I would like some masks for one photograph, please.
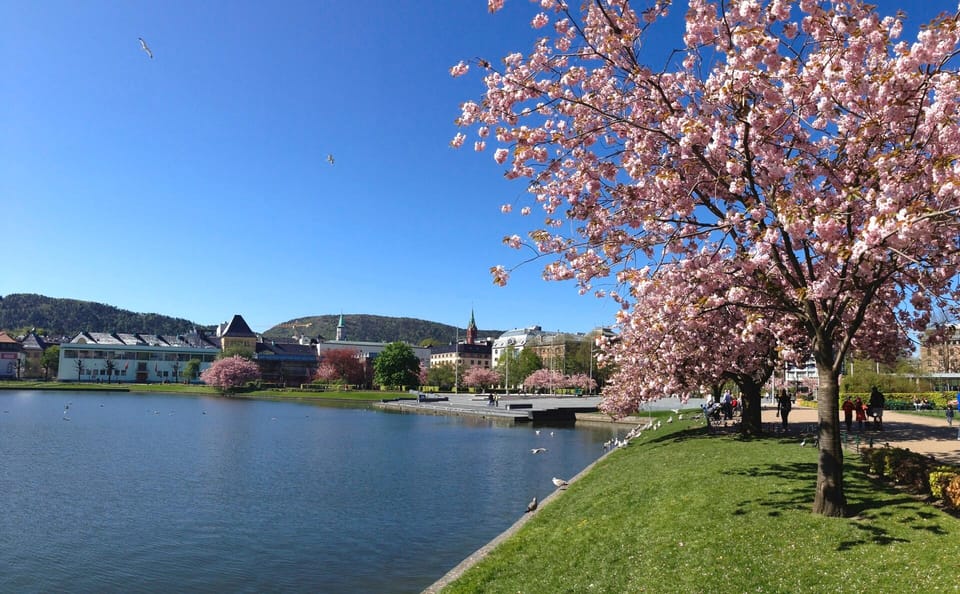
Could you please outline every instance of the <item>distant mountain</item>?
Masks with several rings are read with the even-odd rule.
[[[465,336],[465,329],[445,324],[412,318],[379,316],[363,314],[343,314],[345,335],[347,340],[382,342],[405,341],[412,344],[419,344],[423,341],[430,340],[439,345],[453,343],[457,336],[462,340]],[[304,317],[277,324],[263,333],[266,338],[289,338],[295,335],[305,335],[312,338],[321,336],[326,340],[333,340],[336,336],[336,329],[340,316],[339,314]],[[478,330],[478,338],[497,337],[502,334],[503,330]]]
[[[195,329],[211,330],[210,327],[198,325],[188,320],[151,313],[137,313],[99,303],[70,299],[54,298],[33,294],[12,294],[0,298],[0,328],[11,332],[28,331],[34,328],[54,337],[72,337],[82,331],[113,332],[174,335],[189,332]]]

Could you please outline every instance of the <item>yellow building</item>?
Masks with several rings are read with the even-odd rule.
[[[224,326],[218,327],[218,337],[220,340],[221,351],[226,351],[233,349],[249,351],[252,354],[256,352],[257,344],[257,336],[250,328],[243,318],[238,314],[233,316],[232,320]]]

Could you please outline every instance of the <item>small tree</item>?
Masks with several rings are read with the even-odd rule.
[[[106,361],[105,366],[108,382],[108,384],[111,383],[114,371],[116,367],[114,362],[112,358],[108,357]]]
[[[45,349],[41,357],[40,363],[44,374],[44,379],[49,379],[49,375],[57,375],[59,368],[59,361],[60,347],[55,345]]]
[[[395,342],[387,345],[374,361],[374,382],[381,386],[407,386],[416,385],[418,381],[420,362],[410,346],[402,342]]]
[[[324,383],[333,383],[341,379],[339,372],[335,366],[328,362],[323,362],[318,367],[314,377],[316,381]]]
[[[199,376],[201,363],[200,359],[193,358],[186,362],[183,371],[183,376],[186,382],[188,383]]]
[[[436,386],[442,390],[448,390],[453,387],[455,380],[455,372],[453,363],[446,362],[430,366],[427,370],[427,385]]]
[[[502,381],[502,376],[497,370],[489,368],[473,366],[469,368],[464,375],[463,381],[465,385],[479,388],[481,392],[485,391],[488,386],[496,385]]]
[[[200,374],[201,379],[204,383],[217,387],[224,395],[233,392],[260,377],[260,370],[255,363],[237,355],[232,357],[215,361],[211,366]]]

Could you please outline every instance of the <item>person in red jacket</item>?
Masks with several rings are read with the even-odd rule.
[[[866,419],[866,407],[860,397],[857,397],[854,402],[854,408],[856,416],[856,420],[858,424],[858,430],[861,431],[864,429],[864,423]]]
[[[845,400],[841,406],[844,416],[844,421],[846,425],[848,433],[852,430],[853,413],[855,409],[855,405],[851,400],[850,396],[847,396]]]

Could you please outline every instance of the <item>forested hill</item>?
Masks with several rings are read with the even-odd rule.
[[[0,298],[0,329],[19,334],[35,329],[52,337],[72,337],[82,331],[175,335],[190,332],[196,329],[210,330],[210,328],[198,325],[188,320],[151,313],[137,313],[100,303],[60,298],[54,298],[33,294],[11,294]]]
[[[382,342],[405,341],[412,344],[420,344],[427,340],[438,345],[450,344],[457,338],[458,332],[455,326],[418,319],[401,317],[391,317],[363,314],[343,314],[345,334],[347,340]],[[295,335],[305,335],[312,338],[321,336],[326,340],[333,340],[336,336],[336,329],[340,315],[315,316],[299,318],[278,324],[264,332],[264,337],[279,338],[289,338]],[[478,330],[478,338],[483,339],[489,337],[497,338],[503,330]],[[459,337],[462,341],[465,337],[465,328],[459,328]]]

